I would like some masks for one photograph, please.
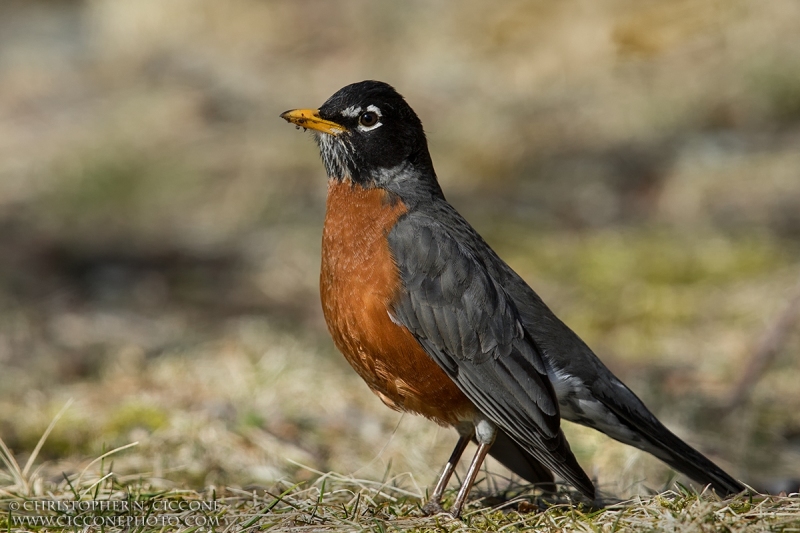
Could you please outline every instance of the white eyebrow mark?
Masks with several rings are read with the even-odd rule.
[[[353,118],[358,116],[361,112],[361,106],[351,106],[341,111],[341,115],[346,117]],[[374,107],[373,105],[369,107]]]
[[[373,105],[370,105],[366,108],[368,112],[369,111],[375,112],[379,117],[382,117],[382,114],[380,110],[377,106]],[[360,112],[360,107],[359,110]]]

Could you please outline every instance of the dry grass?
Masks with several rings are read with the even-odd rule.
[[[182,488],[166,490],[142,476],[119,476],[113,472],[113,457],[134,444],[111,451],[85,465],[79,474],[64,474],[62,481],[44,480],[40,470],[30,471],[35,456],[22,468],[0,440],[0,456],[14,482],[0,491],[0,526],[9,531],[50,531],[91,529],[111,532],[152,530],[184,532],[203,531],[518,531],[644,531],[795,531],[800,529],[800,498],[796,496],[741,496],[721,501],[712,494],[696,494],[679,486],[679,492],[669,491],[647,498],[639,497],[593,510],[571,502],[565,492],[558,501],[546,501],[521,488],[506,490],[500,503],[490,503],[497,500],[497,487],[493,487],[489,497],[480,497],[486,487],[485,479],[478,482],[475,492],[479,497],[466,508],[460,521],[445,514],[429,517],[420,512],[423,499],[411,476],[399,475],[379,482],[317,471],[315,481],[304,483],[279,482],[268,487],[253,487],[246,489],[208,487],[200,492]]]
[[[429,486],[454,437],[423,420],[401,416],[382,408],[348,369],[315,355],[311,346],[290,335],[270,331],[263,323],[252,320],[231,325],[223,345],[192,350],[190,358],[176,353],[147,362],[128,353],[97,384],[68,387],[75,401],[62,407],[53,420],[27,415],[13,421],[18,429],[47,427],[38,441],[30,440],[16,456],[3,444],[0,474],[0,509],[16,511],[0,515],[9,529],[58,530],[33,523],[19,524],[20,517],[36,516],[75,523],[103,523],[106,531],[118,531],[138,518],[149,529],[162,526],[171,531],[194,531],[194,526],[219,524],[219,530],[469,530],[619,531],[647,529],[671,531],[791,531],[800,526],[797,495],[745,497],[724,501],[682,489],[615,503],[600,511],[572,505],[566,492],[560,501],[548,503],[504,476],[502,469],[490,461],[461,522],[445,516],[425,517],[419,512]],[[648,493],[641,480],[653,481],[666,473],[663,466],[631,449],[610,443],[596,433],[569,427],[577,454],[592,463],[602,492],[610,497],[630,491]],[[129,501],[126,510],[74,512],[68,505],[61,512],[19,511],[24,502]],[[162,511],[167,502],[199,502],[215,501],[201,511],[183,507],[171,513]],[[102,456],[61,450],[109,448]],[[311,466],[321,464],[349,474],[326,473]]]

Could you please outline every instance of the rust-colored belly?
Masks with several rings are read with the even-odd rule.
[[[408,329],[393,322],[389,315],[389,304],[402,287],[399,273],[388,245],[387,235],[400,216],[407,211],[402,201],[390,201],[387,192],[381,189],[366,189],[348,182],[330,180],[323,237],[320,287],[323,312],[330,332],[337,347],[374,392],[390,407],[423,415],[442,424],[454,424],[470,415],[475,408],[453,382],[427,354]]]

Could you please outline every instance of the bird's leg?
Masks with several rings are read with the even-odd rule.
[[[479,446],[471,463],[465,479],[457,495],[450,512],[456,518],[460,516],[462,508],[479,472],[482,464],[489,450],[495,439],[497,432],[497,426],[482,415],[478,414],[474,419],[475,429],[475,436]]]
[[[443,511],[441,504],[442,496],[460,458],[471,439],[472,429],[471,425],[464,431],[459,426],[460,437],[448,461],[445,466],[441,475],[430,498],[423,508],[424,512],[429,515],[436,514]]]

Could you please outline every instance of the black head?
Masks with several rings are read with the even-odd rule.
[[[346,86],[335,93],[318,110],[302,109],[288,111],[280,116],[297,125],[314,131],[329,178],[344,180],[349,179],[363,186],[387,186],[394,178],[403,179],[412,171],[415,175],[436,181],[421,121],[399,93],[390,85],[377,81],[364,81]]]

